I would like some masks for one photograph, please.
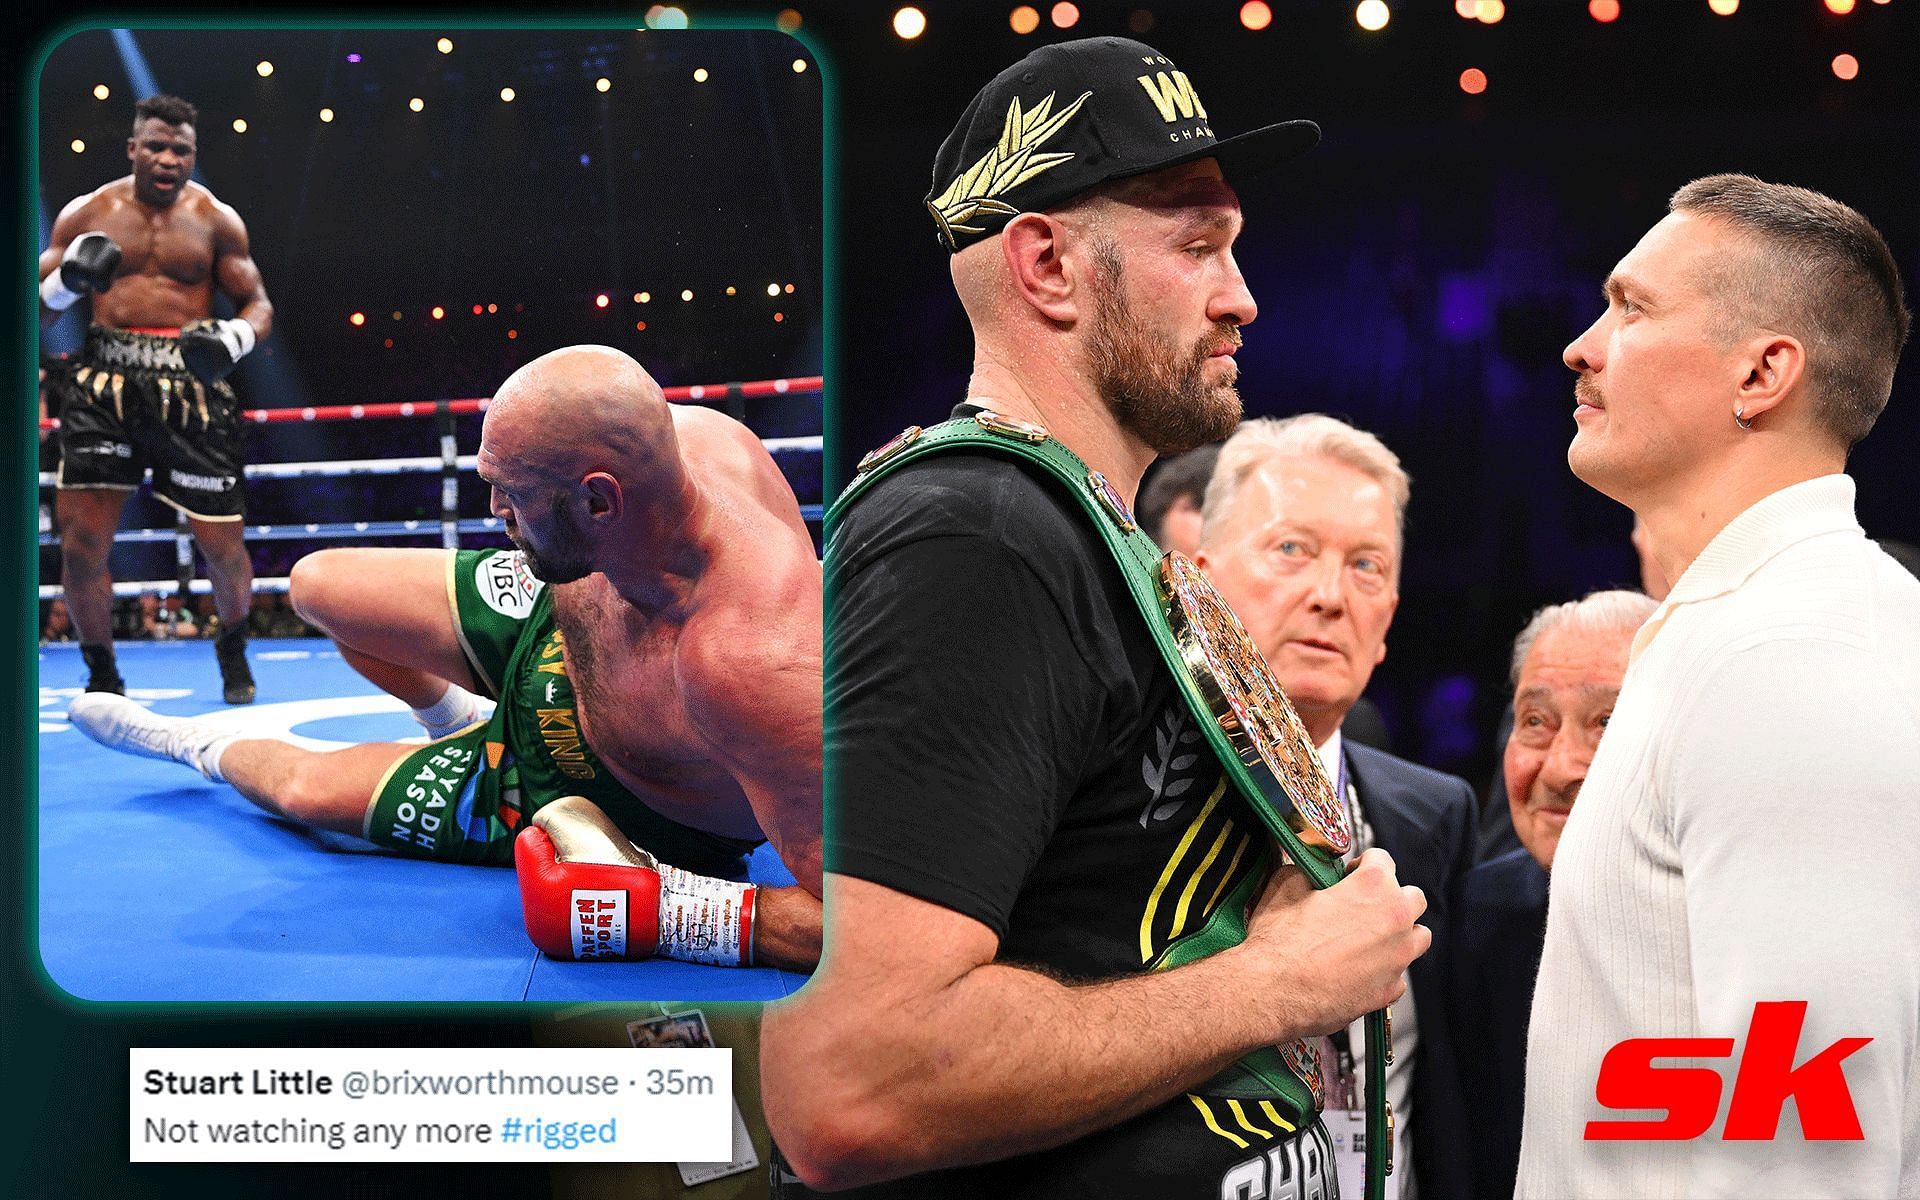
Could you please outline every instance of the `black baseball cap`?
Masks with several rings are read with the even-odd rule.
[[[1281,122],[1225,139],[1216,138],[1208,114],[1188,78],[1167,57],[1143,43],[1118,37],[1100,37],[1046,45],[1004,70],[980,90],[938,150],[927,204],[942,243],[951,253],[998,232],[1013,215],[1051,208],[1105,182],[1212,157],[1230,178],[1256,174],[1311,149],[1320,138],[1319,126],[1305,119]]]

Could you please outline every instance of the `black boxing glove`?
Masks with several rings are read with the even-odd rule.
[[[63,311],[84,295],[105,293],[110,290],[122,258],[122,249],[108,235],[96,231],[82,234],[69,244],[57,269],[44,280],[40,289],[42,298],[50,310]]]
[[[179,339],[183,361],[190,372],[203,383],[210,386],[225,378],[233,369],[239,360],[254,348],[257,336],[250,323],[237,318],[221,320],[199,320],[182,327]]]

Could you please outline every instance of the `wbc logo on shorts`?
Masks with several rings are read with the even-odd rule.
[[[526,566],[522,552],[515,550],[484,557],[475,567],[475,587],[480,597],[490,608],[504,616],[515,619],[524,619],[530,615],[535,601],[544,585]]]

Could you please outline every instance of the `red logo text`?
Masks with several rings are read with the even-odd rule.
[[[1840,1038],[1796,1068],[1793,1064],[1808,1004],[1803,1000],[1757,1003],[1735,1079],[1721,1137],[1729,1141],[1774,1139],[1786,1100],[1795,1100],[1804,1139],[1811,1141],[1864,1140],[1841,1062],[1873,1040],[1865,1037]],[[1596,1084],[1596,1099],[1607,1108],[1618,1110],[1665,1110],[1663,1119],[1589,1121],[1584,1140],[1691,1140],[1711,1130],[1718,1113],[1723,1083],[1721,1072],[1712,1067],[1654,1066],[1655,1059],[1726,1058],[1733,1053],[1734,1038],[1639,1038],[1621,1042],[1606,1053]]]

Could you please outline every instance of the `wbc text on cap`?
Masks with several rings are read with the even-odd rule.
[[[1208,112],[1189,77],[1153,47],[1125,38],[1101,37],[1043,46],[1002,72],[981,89],[940,147],[926,204],[942,243],[953,253],[999,231],[1013,215],[1055,207],[1103,183],[1212,157],[1231,178],[1253,174],[1310,149],[1319,139],[1319,128],[1310,121],[1286,121],[1223,140],[1216,138]]]

